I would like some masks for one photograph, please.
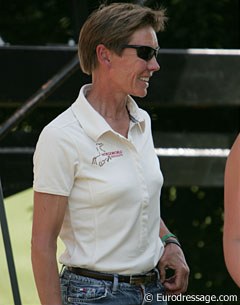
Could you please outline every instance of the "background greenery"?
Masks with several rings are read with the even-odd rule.
[[[239,48],[240,41],[239,37],[240,33],[240,28],[239,13],[240,7],[239,0],[215,0],[211,1],[207,0],[196,1],[190,0],[153,0],[155,1],[144,1],[151,7],[162,6],[166,8],[169,19],[168,25],[166,31],[162,35],[161,47],[168,48]],[[0,34],[4,41],[14,44],[33,45],[67,43],[69,39],[73,39],[77,40],[78,32],[83,20],[81,20],[84,8],[89,13],[98,7],[99,3],[106,2],[108,3],[120,1],[76,0],[47,0],[43,1],[37,0],[15,0],[11,1],[3,0],[0,3]],[[144,2],[142,1],[121,1],[122,2]]]
[[[31,265],[30,247],[31,243],[32,209],[32,204],[33,192],[31,188],[18,194],[8,197],[5,201],[5,207],[12,244],[14,256],[21,299],[23,305],[36,305],[40,304],[38,299],[33,277]],[[1,272],[0,281],[0,305],[10,305],[14,304],[11,290],[10,281],[8,274],[7,263],[5,255],[4,255],[2,238],[0,238],[0,247],[1,251],[0,260],[0,268]],[[63,249],[63,245],[60,240],[58,243],[58,254]],[[1,234],[1,228],[0,230],[0,236]]]
[[[173,187],[163,188],[162,199],[162,214],[167,224],[179,237],[184,247],[185,254],[191,270],[189,289],[188,294],[239,294],[239,290],[231,279],[226,270],[223,257],[222,246],[223,211],[223,188],[200,188],[194,185],[187,188],[179,188]],[[164,0],[162,1],[146,1],[151,6],[162,5],[167,8],[169,21],[165,32],[160,34],[160,44],[162,48],[221,48],[232,49],[240,47],[240,0],[203,0],[199,1],[189,0]],[[37,45],[66,44],[71,39],[77,41],[77,37],[82,21],[82,10],[84,5],[89,4],[88,13],[98,6],[99,1],[67,0],[28,0],[22,1],[18,0],[8,1],[0,1],[0,35],[2,39],[12,45]],[[24,236],[30,236],[30,226],[32,201],[29,196],[28,199],[23,201],[18,198],[6,204],[13,211],[8,214],[20,283],[21,293],[25,295],[31,294],[35,295],[30,268],[29,253],[20,251],[17,246]],[[176,123],[172,122],[171,131],[187,131],[186,126],[180,130],[176,119]],[[0,293],[2,299],[2,292],[9,291],[4,288],[6,283],[1,275],[0,280]],[[17,228],[18,220],[28,218],[28,226],[19,225],[19,232]],[[204,121],[206,131],[211,131],[211,122]],[[34,305],[27,297],[24,304]],[[4,302],[4,298],[0,301],[0,305],[8,305]],[[27,243],[23,251],[29,251]],[[20,210],[24,212],[25,216],[19,215]],[[25,257],[26,261],[21,261],[21,257]],[[0,261],[3,265],[6,271],[4,261]],[[231,133],[237,130],[231,130],[226,126]]]

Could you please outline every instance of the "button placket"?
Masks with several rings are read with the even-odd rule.
[[[138,152],[134,144],[128,139],[124,139],[127,141],[128,147],[131,151],[131,154],[133,154],[133,159],[136,165],[136,167],[140,184],[139,190],[140,190],[142,194],[141,209],[141,224],[140,241],[139,248],[142,252],[146,249],[148,242],[148,223],[149,215],[148,217],[149,199],[149,195],[146,182],[144,176],[144,172],[143,168],[141,164],[141,160]]]

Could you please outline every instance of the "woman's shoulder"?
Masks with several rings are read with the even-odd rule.
[[[240,139],[240,135],[239,133],[233,144],[230,150],[230,155],[235,155],[235,154],[237,155],[240,154]],[[240,157],[240,155],[239,155],[239,159]]]
[[[68,134],[72,134],[72,129],[77,129],[75,128],[80,126],[79,125],[71,110],[71,108],[68,108],[47,124],[43,129],[41,133],[42,136],[47,136],[52,137],[50,136],[58,137],[62,138],[60,137],[68,136]]]

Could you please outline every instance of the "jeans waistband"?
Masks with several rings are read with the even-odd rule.
[[[98,280],[102,280],[114,282],[114,278],[118,277],[118,282],[122,282],[131,284],[132,285],[146,285],[146,284],[155,282],[158,278],[158,274],[156,270],[152,270],[144,274],[128,275],[111,274],[107,273],[99,272],[77,267],[66,267],[69,271],[77,275],[83,276],[96,279]]]

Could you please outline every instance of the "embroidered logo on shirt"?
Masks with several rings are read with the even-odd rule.
[[[92,158],[92,164],[97,165],[101,167],[108,162],[109,162],[114,158],[123,156],[123,154],[122,150],[112,151],[108,152],[103,149],[103,143],[96,143],[96,149],[98,153],[99,154]]]

